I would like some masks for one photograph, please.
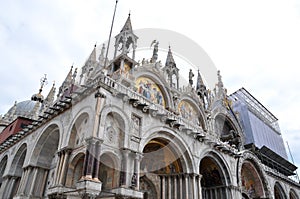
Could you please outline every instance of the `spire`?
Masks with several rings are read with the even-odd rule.
[[[105,52],[106,48],[104,42],[101,49],[101,52],[98,59],[100,63],[100,65],[103,65],[104,64],[105,56]]]
[[[94,48],[89,57],[88,61],[95,62],[97,62],[96,51],[96,45],[95,43]]]
[[[134,31],[132,30],[131,17],[130,19],[131,14],[129,12],[128,17],[123,27],[120,32],[130,31],[130,32]]]
[[[52,87],[47,96],[45,100],[48,104],[53,102],[54,100],[54,98],[56,90],[55,86],[55,82],[54,81]]]
[[[171,48],[169,45],[169,50],[167,55],[166,64],[164,65],[169,66],[175,65],[176,67],[176,64],[172,54]]]
[[[204,83],[199,70],[198,69],[198,74],[197,81],[196,90],[198,90],[202,87],[204,86],[205,87]]]
[[[13,106],[11,111],[7,117],[8,121],[12,121],[14,118],[17,106],[17,102],[16,100]]]
[[[73,65],[72,65],[70,70],[61,86],[60,85],[59,91],[57,97],[62,96],[63,96],[66,90],[68,90],[72,82],[73,76]]]

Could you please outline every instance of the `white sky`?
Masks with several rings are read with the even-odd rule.
[[[279,120],[284,140],[289,142],[296,164],[300,167],[300,134],[300,125],[298,114],[300,110],[300,82],[298,66],[300,68],[300,0],[254,0],[250,1],[240,0],[212,0],[208,1],[198,0],[177,1],[173,0],[153,0],[149,1],[133,0],[119,0],[113,33],[113,36],[120,31],[127,17],[130,9],[133,28],[162,28],[176,31],[190,38],[200,45],[210,57],[223,76],[223,80],[230,93],[240,88],[244,87],[272,112]],[[15,100],[22,101],[30,98],[39,88],[39,79],[47,72],[49,84],[44,91],[49,90],[54,79],[59,87],[73,62],[75,67],[81,67],[89,55],[95,43],[100,44],[108,38],[115,0],[54,0],[50,1],[42,0],[16,0],[8,1],[0,0],[0,113],[4,114],[13,104]],[[163,64],[165,59],[161,57]]]

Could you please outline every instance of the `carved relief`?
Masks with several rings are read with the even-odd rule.
[[[140,133],[141,122],[141,118],[133,114],[132,114],[131,118],[131,122],[132,134],[135,136],[139,137]]]

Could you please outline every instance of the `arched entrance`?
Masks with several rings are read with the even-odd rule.
[[[281,185],[277,182],[276,181],[274,188],[274,199],[287,199],[287,197],[284,191],[284,190]]]
[[[253,164],[253,163],[247,160],[243,162],[241,173],[242,187],[244,195],[247,195],[249,198],[264,197],[265,193],[264,194],[264,189],[263,185],[262,180],[257,170]]]
[[[100,159],[99,174],[98,178],[102,183],[102,189],[105,190],[109,190],[115,188],[119,185],[119,167],[117,162],[112,154],[108,154],[104,153],[106,154],[101,155]]]
[[[164,198],[181,198],[185,197],[189,198],[189,194],[192,194],[192,184],[187,184],[192,181],[190,181],[190,176],[183,174],[183,160],[182,156],[185,154],[179,154],[174,143],[164,138],[154,138],[148,142],[145,146],[143,150],[143,158],[141,162],[140,181],[140,190],[144,192],[144,197],[149,199]],[[161,194],[160,196],[156,196],[159,191]]]
[[[18,150],[13,159],[9,173],[7,177],[6,187],[4,188],[3,197],[4,198],[10,198],[14,197],[17,193],[22,175],[23,171],[23,167],[27,151],[27,145],[25,144],[23,144]]]
[[[68,171],[66,182],[66,186],[69,187],[76,188],[76,184],[81,178],[83,173],[84,157],[85,157],[84,153],[79,153],[73,158],[69,166]]]
[[[52,124],[42,133],[35,146],[33,151],[32,162],[33,166],[29,166],[28,170],[28,176],[26,185],[23,195],[30,195],[36,197],[40,197],[46,196],[45,190],[54,183],[54,178],[56,166],[56,157],[58,149],[59,139],[60,138],[59,129],[57,125]],[[63,175],[58,176],[61,180],[63,185],[65,180],[65,175],[61,174]]]
[[[202,197],[205,199],[226,199],[231,198],[230,190],[227,186],[229,179],[228,173],[226,168],[225,165],[222,165],[221,161],[216,158],[209,156],[202,158],[200,165],[200,173],[202,176],[201,182],[202,192]]]

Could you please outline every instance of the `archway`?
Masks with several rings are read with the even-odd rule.
[[[123,144],[124,146],[125,132],[126,124],[123,118],[119,113],[115,112],[109,112],[106,116],[105,120],[104,133],[104,138],[106,142],[110,145],[114,147],[120,148],[124,147]]]
[[[7,165],[7,161],[8,157],[7,155],[1,160],[0,165],[0,188],[1,188],[3,180],[3,176]]]
[[[296,190],[291,189],[289,194],[289,198],[292,199],[298,199],[298,197],[295,191]]]
[[[3,198],[10,198],[14,197],[17,193],[22,175],[23,171],[23,167],[27,151],[27,145],[25,144],[23,144],[18,150],[15,155],[12,162],[10,169],[9,174],[7,177],[7,181],[6,186],[3,193]]]
[[[287,199],[287,197],[284,191],[284,190],[281,185],[277,182],[276,181],[274,188],[274,199]]]
[[[226,142],[230,143],[228,144],[239,149],[241,145],[241,137],[231,119],[224,115],[220,114],[215,117],[215,130],[216,132],[219,136],[221,141]]]
[[[229,177],[228,172],[224,164],[220,165],[222,164],[221,160],[218,160],[217,157],[210,156],[206,156],[201,160],[200,167],[200,173],[202,176],[201,182],[202,192],[202,197],[206,199],[223,199],[231,198],[230,191],[227,185],[229,184]]]
[[[117,161],[113,154],[104,153],[106,154],[101,155],[100,160],[99,171],[99,175],[98,177],[99,179],[102,183],[102,189],[105,190],[109,190],[113,188],[116,188],[119,184],[119,174],[120,176],[119,170],[119,166]]]
[[[251,198],[260,197],[264,197],[265,193],[264,194],[264,189],[262,180],[257,170],[253,164],[249,161],[247,160],[243,162],[241,173],[242,187],[244,194]]]
[[[161,195],[161,197],[172,198],[180,198],[187,195],[190,191],[191,185],[185,187],[179,186],[189,182],[188,176],[183,175],[183,161],[181,156],[185,154],[179,155],[176,149],[176,145],[170,141],[166,139],[162,138],[154,138],[148,142],[145,146],[143,150],[143,158],[141,162],[140,172],[141,174],[140,183],[144,186],[140,186],[140,190],[144,192],[144,195],[150,199],[158,197],[156,196],[157,190],[161,189],[166,191],[160,193],[166,195]]]
[[[83,113],[77,118],[72,127],[70,136],[68,146],[71,148],[75,148],[81,145],[82,145],[84,136],[86,133],[88,129],[88,125],[89,117],[87,113]]]
[[[66,186],[69,187],[76,188],[76,183],[81,179],[83,171],[84,160],[85,156],[84,153],[79,153],[73,158],[69,166],[68,171],[66,182]]]
[[[29,175],[27,181],[27,186],[25,189],[25,195],[31,195],[35,197],[42,197],[46,195],[45,190],[47,190],[50,185],[54,183],[54,175],[56,167],[56,163],[55,158],[57,154],[60,136],[58,125],[52,124],[42,133],[37,142],[34,148],[33,153],[32,161],[35,166],[31,166]],[[66,176],[61,176],[62,180]]]

